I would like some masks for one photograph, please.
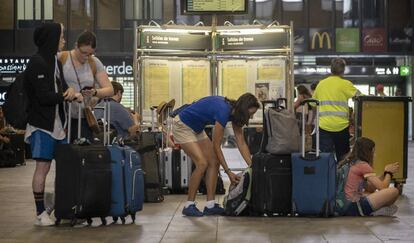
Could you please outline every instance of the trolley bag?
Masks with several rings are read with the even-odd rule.
[[[58,225],[62,219],[70,219],[72,226],[76,224],[77,219],[87,219],[89,225],[92,223],[92,217],[101,217],[102,224],[106,224],[105,218],[109,213],[111,206],[111,186],[112,178],[110,153],[106,147],[102,145],[93,145],[82,143],[80,136],[81,125],[79,118],[78,127],[78,135],[77,144],[57,144],[55,150],[56,169],[55,190],[55,210],[56,224]],[[69,103],[68,136],[68,143],[70,142],[71,126],[71,103]],[[81,107],[79,106],[79,115],[81,112]]]
[[[252,173],[252,168],[247,168],[244,172],[240,173],[241,178],[238,184],[236,185],[231,184],[229,188],[229,192],[224,198],[223,204],[226,215],[231,216],[237,216],[242,214],[247,207],[250,201],[251,197]]]
[[[252,198],[250,207],[251,209],[251,215],[261,215],[266,214],[267,216],[280,215],[287,215],[291,214],[292,208],[291,197],[292,183],[291,160],[291,154],[273,154],[265,152],[267,137],[267,121],[265,116],[263,114],[263,125],[264,129],[263,136],[259,152],[252,156]],[[275,101],[263,101],[263,113],[270,108],[265,108],[267,104],[271,104],[277,108],[281,106],[281,101],[286,102],[286,99],[279,99]]]
[[[186,193],[188,189],[189,181],[192,171],[192,160],[183,150],[179,149],[165,148],[162,153],[163,155],[163,159],[165,167],[164,172],[165,170],[165,185],[167,186],[171,193],[176,194]]]
[[[162,185],[158,146],[155,137],[157,133],[153,132],[142,132],[132,141],[125,141],[125,144],[128,145],[137,151],[141,158],[142,168],[144,172],[144,202],[162,202],[164,198],[162,191]]]
[[[119,144],[109,144],[110,138],[110,102],[105,101],[104,112],[104,143],[110,145],[106,145],[111,155],[112,181],[111,210],[109,215],[113,217],[115,223],[117,220],[120,216],[123,225],[125,222],[125,216],[131,215],[132,222],[135,222],[135,218],[136,212],[141,211],[143,206],[144,188],[144,183],[143,172],[141,166],[141,161],[140,157],[136,151],[130,147]]]
[[[123,224],[125,223],[125,216],[130,215],[134,223],[136,212],[141,211],[143,207],[144,195],[144,180],[140,157],[137,152],[128,146],[123,146],[116,144],[107,146],[111,154],[112,164],[112,202],[110,215],[114,217],[114,221],[116,222],[118,217],[120,217]]]
[[[267,121],[266,124],[267,138],[268,142],[266,146],[266,151],[273,154],[289,154],[293,152],[298,152],[300,143],[300,134],[296,118],[294,112],[290,111],[285,107],[279,105],[274,109],[267,109],[264,113],[265,117]]]
[[[336,190],[336,163],[333,153],[319,153],[319,100],[307,99],[300,104],[303,105],[308,103],[312,103],[316,104],[316,153],[305,153],[305,122],[302,123],[302,144],[301,153],[292,153],[292,200],[294,212],[302,216],[322,216],[326,217],[334,215],[335,198]],[[304,111],[302,118],[304,120]]]

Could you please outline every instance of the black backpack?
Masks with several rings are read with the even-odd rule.
[[[15,80],[9,87],[7,91],[5,102],[3,105],[3,109],[6,121],[8,123],[13,127],[17,129],[26,129],[26,125],[28,120],[29,111],[29,102],[26,91],[24,86],[25,80],[25,73],[23,72],[18,74]]]

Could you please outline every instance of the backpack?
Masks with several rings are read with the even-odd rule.
[[[352,163],[346,163],[337,169],[337,177],[336,175],[337,183],[336,199],[335,208],[335,215],[340,216],[344,215],[352,202],[346,198],[345,187],[350,169],[352,165]]]
[[[89,64],[93,74],[93,77],[95,77],[97,70],[96,63],[92,56],[89,56],[88,59],[88,64]],[[60,55],[59,60],[61,62],[62,66],[65,64],[69,56],[70,52],[71,51],[62,51]]]
[[[224,206],[225,214],[229,216],[237,216],[241,214],[245,210],[249,203],[251,198],[252,173],[252,168],[249,167],[242,173],[240,181],[237,185],[230,185],[229,192],[224,198],[223,204]]]
[[[22,73],[18,74],[14,82],[8,88],[5,102],[3,105],[3,109],[6,122],[16,129],[22,129],[22,130],[26,129],[26,125],[28,121],[29,111],[29,100],[24,86],[25,82],[25,72],[20,72]]]

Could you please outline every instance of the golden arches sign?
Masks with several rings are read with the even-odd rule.
[[[319,47],[319,49],[322,49],[323,47],[324,41],[326,38],[327,44],[327,49],[332,49],[332,46],[331,39],[328,33],[327,32],[323,32],[322,34],[318,32],[315,32],[313,35],[311,45],[311,49],[313,50],[315,49],[316,39],[318,39]]]

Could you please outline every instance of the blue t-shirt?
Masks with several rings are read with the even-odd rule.
[[[134,125],[134,122],[128,110],[121,104],[111,99],[110,102],[110,121],[111,125],[115,128],[118,137],[126,137],[129,135],[128,128]],[[104,117],[103,114],[103,109],[96,109],[95,107],[94,111],[95,116],[97,119],[101,119]],[[100,102],[96,107],[104,107],[103,102]]]
[[[206,125],[214,125],[216,121],[220,123],[223,127],[225,127],[230,118],[231,112],[231,107],[229,103],[225,101],[225,98],[220,96],[208,96],[197,101],[193,103],[180,112],[179,116],[182,122],[191,128],[194,132],[198,133],[202,132]]]

